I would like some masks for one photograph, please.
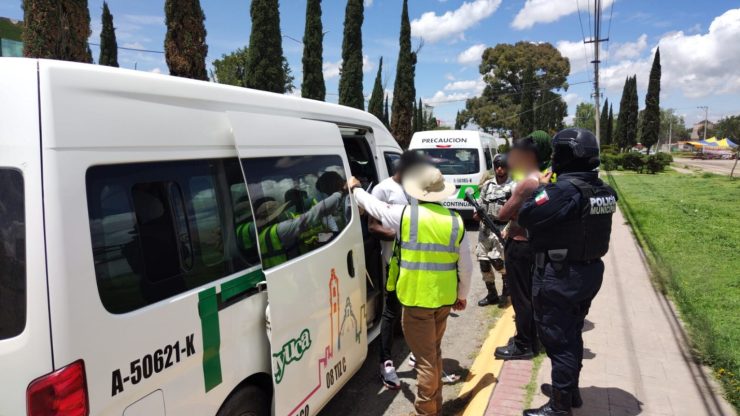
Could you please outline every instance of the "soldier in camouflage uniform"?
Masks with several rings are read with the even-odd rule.
[[[477,303],[481,307],[499,303],[500,299],[495,285],[496,273],[501,274],[503,283],[502,298],[508,296],[506,285],[504,262],[504,245],[487,226],[481,220],[478,241],[475,253],[478,259],[485,284],[488,290],[488,295]],[[482,180],[480,187],[480,197],[478,202],[486,211],[496,224],[499,232],[503,232],[508,222],[501,222],[497,221],[499,211],[511,195],[513,183],[509,177],[505,154],[497,154],[494,159],[494,166],[493,175],[487,174]]]

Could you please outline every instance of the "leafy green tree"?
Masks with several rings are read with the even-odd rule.
[[[165,56],[171,75],[201,80],[208,80],[205,60],[208,52],[206,41],[205,16],[198,0],[165,0],[165,14],[167,30],[165,41]]]
[[[280,20],[278,0],[252,0],[250,11],[252,23],[249,45],[249,52],[246,69],[246,87],[277,93],[285,93],[286,77],[282,44],[282,37],[280,27]]]
[[[660,110],[661,71],[660,54],[659,47],[655,53],[650,75],[648,89],[645,104],[646,104],[644,117],[642,121],[640,141],[643,145],[647,147],[649,155],[650,148],[656,144],[660,137],[661,117]]]
[[[306,11],[306,23],[303,41],[304,48],[302,61],[303,65],[303,79],[301,87],[301,91],[302,97],[323,101],[325,100],[326,92],[326,88],[323,73],[323,30],[322,19],[321,0],[308,0]]]
[[[734,115],[725,117],[719,120],[715,126],[716,130],[716,135],[718,139],[728,138],[736,144],[740,144],[740,115]]]
[[[608,132],[607,134],[608,126],[608,120],[609,116],[608,112],[609,108],[609,104],[608,99],[605,99],[604,104],[601,110],[600,115],[599,135],[600,141],[600,145],[608,144],[607,140]]]
[[[591,103],[583,102],[578,104],[576,108],[576,112],[574,120],[574,126],[579,128],[583,128],[593,132],[595,129],[595,106]]]
[[[389,104],[389,102],[388,97],[386,94],[385,98],[384,103],[383,117],[382,120],[386,127],[387,128],[391,127],[390,126]]]
[[[680,140],[686,140],[690,138],[691,130],[686,128],[684,117],[678,115],[674,109],[661,109],[661,128],[660,126],[661,135],[667,144],[669,140],[674,143]]]
[[[615,122],[613,110],[613,106],[611,103],[609,106],[609,113],[607,127],[606,135],[606,139],[605,143],[608,145],[612,145],[614,141],[614,128]]]
[[[520,130],[525,134],[524,132],[531,132],[535,130],[535,101],[538,88],[536,86],[536,76],[532,65],[528,65],[526,66],[522,80],[522,97],[519,120],[520,122]]]
[[[98,64],[115,67],[119,67],[118,58],[118,49],[115,32],[115,28],[113,24],[113,16],[110,12],[107,2],[104,1],[101,22],[102,20],[102,28],[100,38],[100,54]]]
[[[23,0],[22,5],[24,12],[24,26],[22,38],[24,45],[24,56],[29,57],[61,60],[88,63],[92,63],[92,55],[88,45],[88,39],[91,33],[89,12],[87,0]]]
[[[362,32],[362,27],[364,19],[364,5],[363,0],[348,0],[345,12],[344,31],[344,36],[342,48],[342,65],[340,70],[339,91],[339,104],[364,110],[363,75]]]
[[[467,100],[465,111],[461,114],[465,124],[471,121],[486,131],[492,132],[498,129],[511,130],[516,138],[529,133],[523,129],[519,115],[523,112],[522,104],[525,87],[529,85],[524,79],[529,67],[533,68],[537,89],[536,100],[552,90],[568,89],[567,78],[570,72],[570,63],[552,44],[544,43],[519,42],[515,44],[500,44],[484,51],[479,69],[486,84],[485,88],[481,96]],[[550,114],[557,113],[553,110]]]
[[[223,84],[243,87],[247,87],[247,65],[249,54],[249,50],[246,46],[228,54],[224,54],[221,58],[214,61],[213,64],[214,69],[212,79],[216,82]],[[287,59],[283,58],[283,70],[286,75],[284,88],[286,93],[294,90],[292,71],[289,66]]]
[[[568,114],[568,110],[567,103],[563,100],[561,95],[548,90],[549,91],[542,91],[538,100],[535,106],[535,126],[534,130],[542,130],[548,132],[551,136],[560,131],[564,128],[564,120]]]
[[[455,122],[455,126],[454,129],[456,130],[460,130],[463,128],[461,120],[461,114],[459,110],[458,110],[456,114]]]
[[[414,104],[416,95],[415,84],[415,77],[416,55],[411,48],[411,31],[408,10],[408,0],[404,0],[402,8],[400,37],[399,41],[400,47],[396,70],[391,119],[391,132],[402,148],[407,148],[413,134],[412,121]]]
[[[379,65],[374,84],[374,86],[369,102],[368,107],[368,111],[382,121],[384,112],[383,108],[384,92],[382,82],[382,77],[383,59],[381,56],[380,60]]]

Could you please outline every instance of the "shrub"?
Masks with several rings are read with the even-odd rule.
[[[658,155],[650,155],[645,162],[644,166],[650,174],[654,174],[663,171],[666,166]]]
[[[620,159],[621,159],[618,155],[606,154],[602,154],[601,159],[601,166],[603,170],[610,171],[617,170],[619,166]]]
[[[621,166],[626,170],[630,170],[638,172],[642,172],[646,162],[645,157],[641,154],[633,152],[623,154],[621,158],[622,159]]]
[[[668,166],[673,162],[673,158],[671,154],[663,152],[659,152],[655,154],[655,155],[660,162],[664,167]]]
[[[611,154],[611,155],[615,155],[619,153],[618,149],[615,146],[611,145],[603,145],[600,150],[602,155]]]

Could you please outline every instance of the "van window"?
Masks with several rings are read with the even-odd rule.
[[[245,159],[243,163],[249,190],[249,194],[254,203],[254,219],[250,220],[251,228],[257,228],[259,246],[261,251],[263,268],[273,267],[319,248],[331,242],[349,223],[351,216],[351,207],[349,199],[343,191],[347,179],[340,156],[328,155],[324,156],[294,156]]]
[[[483,151],[485,159],[486,165],[486,169],[489,170],[493,169],[493,157],[492,159],[490,148],[484,148]]]
[[[15,337],[24,331],[26,321],[26,244],[24,184],[21,172],[13,169],[0,168],[0,340]]]
[[[395,174],[397,167],[400,162],[401,158],[401,154],[394,152],[385,152],[384,155],[388,172],[389,178]]]
[[[233,187],[244,187],[243,177],[237,159],[144,163],[91,167],[87,173],[87,192],[92,245],[98,289],[103,304],[111,313],[125,313],[200,286],[258,264],[256,248],[238,247],[235,226],[237,217],[252,217],[247,195],[239,195],[240,200],[234,200]]]
[[[443,149],[435,148],[430,149],[416,149],[417,152],[430,158],[432,164],[440,170],[443,175],[466,175],[480,173],[480,158],[478,149],[444,148]]]

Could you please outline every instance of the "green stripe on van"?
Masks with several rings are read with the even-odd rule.
[[[201,323],[203,358],[202,362],[206,393],[222,383],[222,373],[220,357],[220,326],[218,313],[220,305],[238,296],[255,287],[260,282],[265,279],[262,268],[259,268],[249,273],[221,284],[220,297],[214,287],[199,292],[198,310]]]
[[[461,185],[460,188],[459,193],[458,191],[457,199],[463,200],[465,198],[467,189],[473,189],[474,193],[474,198],[477,198],[476,199],[480,197],[480,193],[479,186],[477,185]]]
[[[203,346],[203,368],[205,384],[205,391],[208,392],[222,382],[222,378],[220,358],[220,330],[218,314],[218,300],[215,287],[205,290],[199,293],[199,300],[198,307],[201,323]]]

